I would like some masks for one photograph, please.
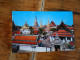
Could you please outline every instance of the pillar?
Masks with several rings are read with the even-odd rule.
[[[60,51],[62,51],[62,45],[60,45]]]
[[[66,41],[64,42],[67,42],[67,38],[66,36]]]
[[[71,36],[71,41],[73,41],[72,38]]]

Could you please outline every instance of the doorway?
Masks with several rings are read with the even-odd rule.
[[[60,51],[60,45],[54,45],[55,49],[55,51]]]

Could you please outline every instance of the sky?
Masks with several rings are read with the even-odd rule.
[[[49,20],[49,24],[51,21],[55,21],[53,22],[57,25],[59,25],[63,20],[64,24],[69,25],[73,25],[73,12],[71,11],[12,11],[12,21],[14,21],[15,25],[18,26],[23,26],[25,23],[26,21],[29,26],[34,26],[34,22],[36,17],[37,17],[37,21],[40,27],[40,23],[42,20],[42,25],[47,25],[48,23],[48,18]]]

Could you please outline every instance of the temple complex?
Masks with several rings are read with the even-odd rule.
[[[29,51],[28,48],[30,48],[31,50],[33,45],[34,48],[35,46],[37,50],[35,51],[42,49],[41,51],[43,52],[44,50],[44,52],[51,51],[63,51],[74,50],[75,45],[74,44],[74,31],[73,26],[71,26],[64,24],[63,20],[60,25],[56,25],[53,20],[52,22],[51,20],[51,23],[49,23],[49,18],[48,20],[48,24],[46,25],[42,25],[42,21],[40,22],[40,26],[38,25],[37,18],[35,18],[34,26],[29,26],[26,21],[25,23],[22,27],[21,29],[16,30],[16,33],[12,32],[13,33],[12,40],[13,38],[12,43],[14,45],[19,45],[22,50],[25,49],[23,50],[28,50]],[[29,47],[27,48],[26,49],[21,46],[25,44],[26,46],[24,47]],[[16,29],[16,27],[14,23],[13,24],[14,29]],[[32,27],[30,31],[29,27]],[[50,29],[55,29],[55,31],[53,30]],[[41,28],[41,30],[38,29]]]

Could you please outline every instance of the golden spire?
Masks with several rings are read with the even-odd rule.
[[[40,23],[40,28],[42,28],[42,20]]]
[[[48,32],[50,30],[49,19],[48,17],[48,19],[47,30]]]
[[[29,29],[29,27],[26,21],[25,22],[25,23],[22,28],[24,29],[22,30],[26,29]]]
[[[28,27],[28,25],[26,21],[25,22],[24,26],[27,27]]]

